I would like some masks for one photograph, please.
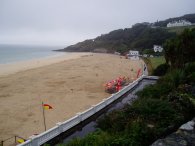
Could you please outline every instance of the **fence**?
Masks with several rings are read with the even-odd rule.
[[[60,122],[56,124],[56,126],[36,136],[34,136],[30,137],[30,139],[23,143],[18,145],[19,146],[39,146],[43,144],[57,136],[71,128],[90,117],[104,108],[119,98],[133,88],[143,80],[143,79],[156,80],[159,78],[155,76],[144,76],[144,75],[142,76],[133,82],[123,88],[123,89],[107,98],[102,101],[96,105],[95,105],[83,112],[79,113],[75,116],[68,120],[64,122]]]

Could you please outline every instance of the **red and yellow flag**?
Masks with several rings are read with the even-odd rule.
[[[53,109],[53,107],[48,104],[43,104],[44,109]]]
[[[20,139],[17,140],[18,143],[24,143],[25,141],[25,140],[20,138]]]
[[[138,78],[141,72],[141,69],[139,69],[137,73],[137,78]]]

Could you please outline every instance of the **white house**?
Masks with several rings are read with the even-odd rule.
[[[143,57],[146,57],[144,58],[148,57],[148,54],[143,54]]]
[[[154,52],[162,52],[163,50],[162,46],[156,45],[153,46]]]
[[[184,20],[181,20],[177,21],[169,22],[167,25],[167,27],[172,27],[183,26],[187,26],[192,25],[192,23],[188,21]]]
[[[134,60],[139,60],[139,51],[131,51],[130,49],[128,56],[129,59]]]

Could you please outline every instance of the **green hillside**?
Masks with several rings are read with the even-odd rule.
[[[112,31],[107,34],[104,34],[93,39],[86,40],[57,51],[78,52],[102,52],[113,53],[116,51],[121,53],[124,54],[128,52],[128,50],[138,50],[142,52],[144,50],[150,50],[152,49],[154,44],[157,45],[163,45],[164,42],[168,39],[172,38],[176,36],[176,34],[180,34],[185,28],[194,28],[195,26],[195,25],[191,26],[181,27],[174,27],[168,28],[166,27],[167,23],[183,19],[190,21],[190,22],[195,23],[195,14],[190,14],[174,18],[170,18],[166,20],[153,23],[144,22],[142,23],[138,23],[134,25],[130,28],[120,29]]]
[[[88,51],[93,52],[97,50],[101,52],[101,50],[106,50],[106,52],[111,53],[115,52],[116,51],[121,53],[125,53],[129,50],[131,49],[135,49],[141,51],[145,49],[152,49],[154,44],[161,45],[165,42],[165,40],[173,37],[177,34],[174,32],[170,32],[168,31],[164,28],[152,28],[149,24],[141,23],[142,24],[137,24],[130,28],[115,30],[107,34],[103,35],[100,36],[94,39],[84,41],[68,47],[63,50],[66,51],[74,51],[83,52]]]

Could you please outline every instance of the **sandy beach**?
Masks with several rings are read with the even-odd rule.
[[[75,53],[55,57],[16,63],[0,65],[1,68],[0,73],[0,101],[0,140],[3,140],[12,136],[17,135],[28,139],[30,135],[42,133],[44,130],[41,101],[42,102],[49,104],[54,108],[46,111],[46,124],[48,129],[54,126],[57,122],[64,121],[74,116],[76,113],[81,112],[87,109],[91,106],[110,96],[108,93],[105,93],[103,84],[110,80],[114,79],[119,76],[125,76],[131,79],[135,79],[138,69],[142,68],[142,61],[131,61],[123,57],[107,54],[76,53]]]

